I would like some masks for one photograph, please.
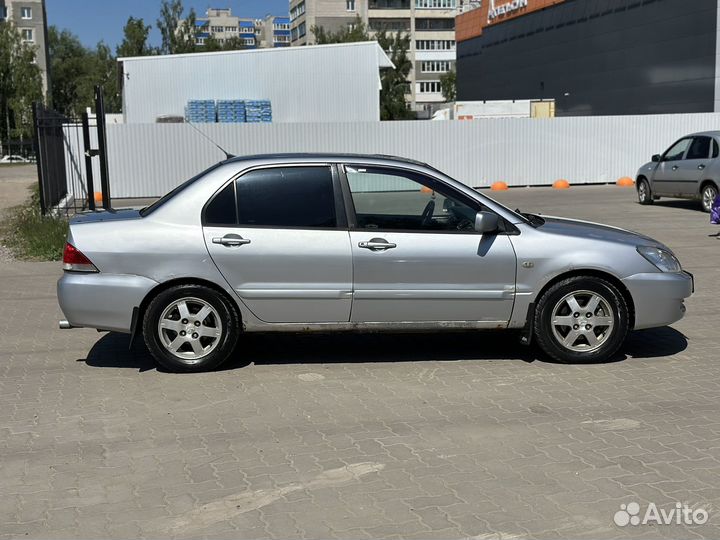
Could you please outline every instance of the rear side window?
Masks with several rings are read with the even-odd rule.
[[[704,137],[695,137],[687,153],[686,159],[706,159],[710,156],[711,138],[702,136]]]
[[[717,141],[714,139],[712,140],[713,150],[712,158],[716,158],[720,156],[720,146]]]
[[[238,222],[240,226],[257,226],[311,228],[331,228],[337,226],[331,168],[323,166],[313,167],[285,167],[252,171],[237,179],[236,186]]]

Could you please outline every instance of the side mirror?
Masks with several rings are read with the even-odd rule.
[[[652,162],[660,162],[661,160],[661,155],[657,154],[652,156]]]
[[[476,214],[475,223],[475,231],[482,234],[497,232],[499,225],[499,217],[495,214],[491,212],[481,211]]]

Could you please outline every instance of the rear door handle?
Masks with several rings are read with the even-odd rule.
[[[374,238],[366,242],[361,242],[358,244],[359,248],[368,249],[372,251],[384,251],[390,249],[396,248],[398,246],[394,243],[391,243],[382,238]]]
[[[699,166],[698,164],[698,169],[700,170],[704,170],[706,166],[704,164],[700,164]]]
[[[252,240],[243,238],[239,235],[235,234],[227,234],[222,237],[216,237],[212,238],[212,244],[220,244],[225,246],[232,247],[250,244]]]
[[[679,166],[675,165],[672,168],[673,171],[675,171],[679,169]]]

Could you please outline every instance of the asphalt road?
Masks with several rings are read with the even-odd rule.
[[[237,358],[220,372],[179,376],[158,371],[141,345],[129,352],[127,336],[85,330],[61,331],[54,287],[61,270],[58,263],[0,263],[0,296],[4,299],[0,333],[0,538],[192,538],[527,538],[711,538],[720,536],[720,357],[717,314],[720,241],[707,235],[717,232],[692,202],[666,202],[643,208],[634,203],[633,190],[605,187],[576,187],[564,192],[543,188],[515,189],[496,196],[512,207],[605,222],[643,232],[668,244],[696,277],[697,293],[689,300],[687,317],[672,327],[633,333],[616,362],[590,366],[550,364],[536,358],[535,350],[521,347],[512,335],[485,333],[431,335],[245,336]],[[616,525],[614,515],[639,503],[641,519],[651,502],[667,513],[678,503],[708,512],[708,523],[689,525]]]

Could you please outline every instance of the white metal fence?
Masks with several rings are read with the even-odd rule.
[[[720,129],[720,113],[699,114],[539,119],[501,119],[466,121],[450,121],[244,125],[240,124],[208,124],[197,127],[233,154],[242,155],[283,152],[339,152],[391,154],[421,160],[434,166],[472,187],[486,187],[497,181],[504,181],[513,186],[547,185],[560,178],[568,179],[572,184],[613,182],[622,176],[634,176],[638,168],[681,136],[697,131]],[[112,196],[124,198],[160,196],[183,181],[223,158],[222,154],[190,126],[182,124],[107,125],[109,170]]]

